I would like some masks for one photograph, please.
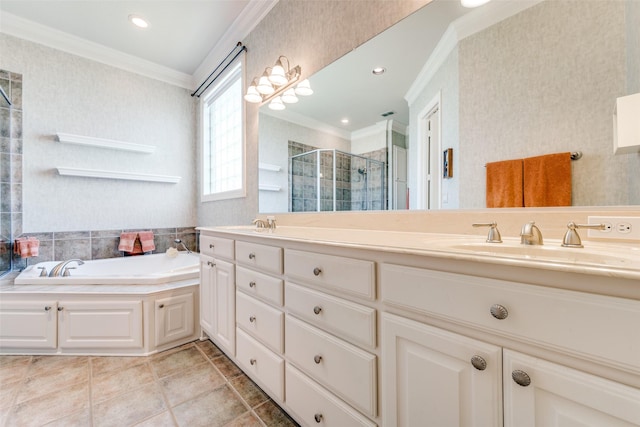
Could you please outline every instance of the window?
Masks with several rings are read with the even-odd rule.
[[[241,197],[245,196],[245,159],[243,120],[242,70],[240,63],[235,66],[224,76],[220,82],[204,93],[201,104],[202,142],[202,187],[201,198],[203,202]]]

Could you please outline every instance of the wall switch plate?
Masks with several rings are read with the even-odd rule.
[[[602,216],[588,216],[588,224],[605,224],[605,230],[592,229],[588,229],[588,238],[594,238],[618,239],[631,240],[636,240],[640,241],[640,217],[624,217]]]

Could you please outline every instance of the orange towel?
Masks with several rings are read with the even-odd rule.
[[[520,158],[516,160],[511,160],[488,163],[486,166],[486,204],[487,208],[507,207],[523,207],[523,162]]]
[[[138,234],[137,232],[123,232],[120,236],[120,240],[118,248],[119,251],[132,252],[134,249],[134,244]]]
[[[524,159],[524,207],[571,206],[572,183],[571,174],[571,152],[566,152],[527,158]]]
[[[138,234],[140,240],[142,252],[149,252],[155,250],[154,235],[152,231],[140,231]]]

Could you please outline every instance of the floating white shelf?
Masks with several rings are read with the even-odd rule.
[[[62,143],[90,146],[102,148],[133,152],[149,154],[154,153],[156,148],[155,146],[132,143],[107,139],[74,135],[63,133],[57,133],[58,140]]]
[[[134,173],[114,171],[110,171],[89,169],[72,168],[64,167],[57,167],[58,175],[96,178],[121,180],[144,181],[149,182],[172,183],[178,183],[182,177],[179,176],[172,176]]]
[[[281,191],[281,186],[273,185],[259,184],[259,191],[268,191],[277,192]]]
[[[279,172],[281,171],[281,167],[280,166],[266,163],[259,163],[259,169],[262,170],[268,171]]]

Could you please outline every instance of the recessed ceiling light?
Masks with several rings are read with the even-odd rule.
[[[347,124],[349,123],[349,119],[345,118],[344,117],[341,121],[341,123],[346,125]]]
[[[386,72],[386,68],[382,67],[375,67],[372,71],[373,74],[376,75],[381,75],[385,73]]]
[[[147,28],[149,25],[147,21],[143,18],[137,15],[132,14],[128,16],[129,21],[134,25],[140,28]]]

